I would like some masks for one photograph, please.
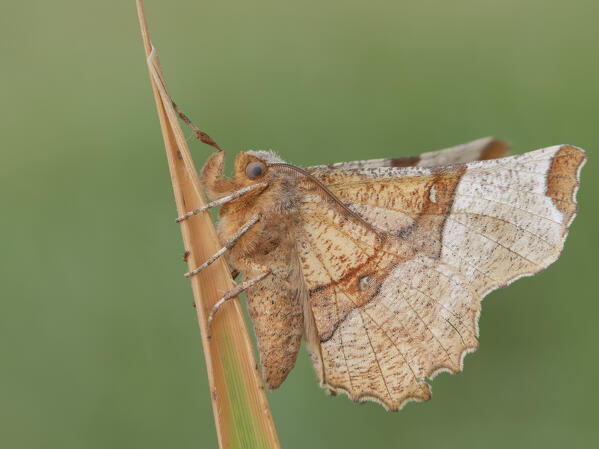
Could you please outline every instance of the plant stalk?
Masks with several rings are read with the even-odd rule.
[[[222,257],[198,274],[192,277],[191,281],[206,363],[218,442],[221,449],[279,449],[280,446],[265,393],[243,311],[238,298],[229,301],[220,308],[210,330],[211,338],[208,338],[207,318],[213,306],[225,292],[235,287],[226,261]],[[167,156],[178,216],[206,205],[206,200],[175,110],[167,89],[155,49],[150,40],[142,0],[136,0],[143,41],[155,100]],[[221,248],[210,213],[206,211],[179,222],[185,249],[189,251],[187,259],[190,272]],[[206,446],[198,441],[199,448]]]

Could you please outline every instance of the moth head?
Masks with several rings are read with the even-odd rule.
[[[250,154],[247,152],[242,152],[237,155],[235,162],[235,180],[238,187],[245,187],[258,182],[264,182],[266,177],[268,176],[269,168],[267,162],[260,158]]]
[[[202,182],[210,199],[213,200],[229,195],[236,191],[249,186],[260,183],[270,185],[277,178],[276,169],[272,164],[284,162],[271,151],[252,151],[242,152],[237,155],[234,166],[235,172],[233,179],[228,179],[223,176],[224,166],[224,151],[220,151],[213,154],[206,163],[202,171]]]
[[[235,165],[235,179],[240,186],[246,186],[260,182],[267,182],[272,176],[272,168],[269,164],[273,163],[282,162],[274,153],[263,151],[249,151],[239,153],[236,158]]]

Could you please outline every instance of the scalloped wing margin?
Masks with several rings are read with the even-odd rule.
[[[384,168],[353,170],[344,177],[339,171],[317,170],[313,172],[346,205],[375,227],[373,231],[335,209],[334,205],[318,199],[314,189],[306,193],[302,207],[302,232],[298,240],[298,250],[308,293],[307,316],[311,311],[312,337],[308,344],[321,385],[347,394],[354,401],[374,400],[390,410],[399,410],[406,402],[428,400],[431,392],[426,380],[445,370],[455,374],[462,370],[465,354],[476,350],[481,300],[486,294],[519,278],[539,272],[558,258],[577,208],[575,198],[579,183],[580,170],[586,159],[584,152],[576,147],[562,145],[502,159],[467,164],[458,169],[440,171],[420,168]],[[457,173],[460,179],[454,184],[444,179]],[[436,245],[422,246],[427,234]],[[452,188],[451,195],[442,189]]]

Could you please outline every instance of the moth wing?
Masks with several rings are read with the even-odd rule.
[[[490,137],[486,137],[463,144],[441,150],[424,153],[417,156],[394,158],[386,158],[336,163],[325,166],[321,166],[311,167],[312,170],[319,169],[334,169],[345,170],[367,168],[392,167],[427,167],[442,166],[454,164],[461,164],[473,161],[493,159],[503,156],[509,149],[509,145],[504,141]]]
[[[272,390],[278,388],[285,379],[294,366],[299,351],[304,330],[304,315],[305,291],[302,287],[301,274],[297,259],[292,251],[284,244],[269,253],[268,267],[272,270],[270,275],[246,291],[246,299],[247,309],[251,319],[260,358],[263,379],[267,387]],[[258,276],[260,272],[248,272],[250,278]],[[258,262],[267,262],[258,256]]]
[[[308,344],[321,384],[333,390],[346,392],[353,401],[374,400],[392,410],[399,410],[408,400],[427,400],[430,396],[430,386],[424,381],[441,371],[461,372],[464,355],[477,349],[478,323],[481,300],[487,293],[520,277],[536,273],[557,259],[577,209],[575,199],[581,167],[586,159],[583,150],[569,146],[559,146],[501,159],[435,169],[421,168],[379,168],[343,171],[336,169],[320,168],[311,171],[353,214],[326,199],[331,195],[305,181],[297,246],[309,300],[309,309],[313,336]]]

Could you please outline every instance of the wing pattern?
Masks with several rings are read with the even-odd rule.
[[[303,276],[309,295],[309,305],[318,340],[309,346],[322,386],[345,392],[355,401],[372,399],[395,411],[409,400],[427,400],[430,396],[430,387],[426,381],[440,371],[461,372],[464,355],[477,349],[478,323],[481,299],[491,290],[506,285],[519,277],[536,273],[557,259],[576,211],[575,197],[581,167],[585,160],[584,152],[570,145],[539,150],[519,156],[438,168],[418,167],[359,167],[355,168],[315,167],[310,171],[355,214],[347,214],[327,198],[328,194],[306,180],[300,214],[302,221],[298,244]]]
[[[358,161],[336,163],[323,166],[312,167],[311,169],[328,169],[345,170],[386,167],[431,167],[465,163],[473,161],[493,159],[503,156],[509,149],[509,145],[504,141],[490,137],[486,137],[463,144],[441,150],[423,153],[419,155],[415,156],[396,158],[386,158]]]

